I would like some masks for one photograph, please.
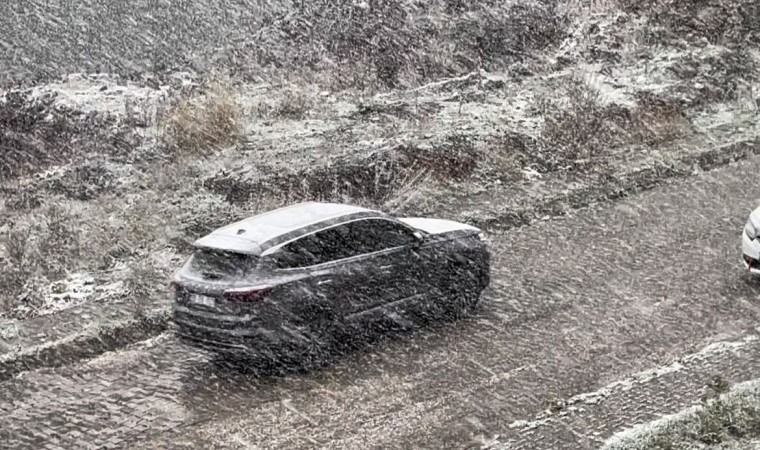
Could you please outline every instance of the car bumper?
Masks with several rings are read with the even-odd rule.
[[[231,320],[225,316],[221,319],[216,317],[212,314],[201,312],[175,305],[173,321],[175,332],[182,342],[197,348],[214,351],[268,355],[278,349],[291,347],[300,339],[286,332],[284,327],[274,330],[250,320]]]
[[[743,230],[742,232],[742,260],[746,269],[753,274],[760,275],[760,239],[751,240]]]

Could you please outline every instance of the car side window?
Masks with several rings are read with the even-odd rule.
[[[376,219],[367,219],[349,224],[350,234],[356,246],[361,248],[361,253],[368,253],[401,246],[412,244],[415,239],[411,231],[402,225],[388,220]]]
[[[413,234],[406,227],[387,220],[368,219],[352,222],[327,229],[301,238],[285,246],[276,253],[276,264],[278,268],[292,268],[312,266],[324,263],[410,244],[415,240]]]
[[[342,242],[342,232],[335,227],[305,236],[285,246],[276,253],[276,265],[280,268],[288,268],[305,267],[320,264],[345,257],[346,251],[343,247]]]

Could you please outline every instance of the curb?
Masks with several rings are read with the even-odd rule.
[[[622,174],[617,177],[607,176],[589,186],[572,190],[564,194],[555,196],[533,206],[523,208],[495,211],[492,217],[486,218],[468,217],[466,221],[476,227],[504,231],[529,225],[546,217],[555,217],[564,215],[568,210],[586,207],[592,204],[615,200],[652,189],[675,179],[684,178],[694,175],[695,171],[705,172],[760,154],[760,137],[750,141],[742,141],[717,147],[707,151],[685,156],[670,163],[658,163],[649,167]]]
[[[685,178],[694,174],[695,170],[708,171],[760,154],[760,138],[749,141],[742,141],[722,146],[694,155],[688,155],[670,164],[662,163],[621,175],[617,178],[606,177],[590,186],[573,190],[565,194],[553,197],[532,207],[500,211],[492,218],[469,218],[465,221],[482,229],[494,229],[502,231],[526,226],[543,218],[561,216],[571,209],[578,209],[596,203],[614,200],[645,191],[664,184],[672,179]],[[169,309],[154,311],[126,321],[107,324],[69,336],[60,340],[0,356],[0,381],[5,381],[23,372],[46,367],[58,367],[74,361],[97,356],[158,335],[169,329],[171,313]]]
[[[0,381],[5,381],[12,378],[20,373],[46,367],[58,367],[74,361],[97,356],[155,336],[167,330],[171,314],[169,310],[161,310],[150,312],[132,319],[119,322],[109,323],[71,335],[59,340],[0,356]]]

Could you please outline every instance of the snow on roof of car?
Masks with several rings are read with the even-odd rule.
[[[382,213],[357,206],[333,203],[311,202],[305,202],[292,205],[247,218],[215,230],[194,242],[194,246],[257,255],[261,254],[269,242],[286,235],[290,238],[295,238],[309,232],[308,226],[321,224],[337,218],[363,213],[382,217]]]

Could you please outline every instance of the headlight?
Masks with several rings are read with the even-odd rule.
[[[757,231],[755,226],[752,222],[751,220],[748,220],[744,228],[745,234],[752,240],[754,240],[757,236]]]

